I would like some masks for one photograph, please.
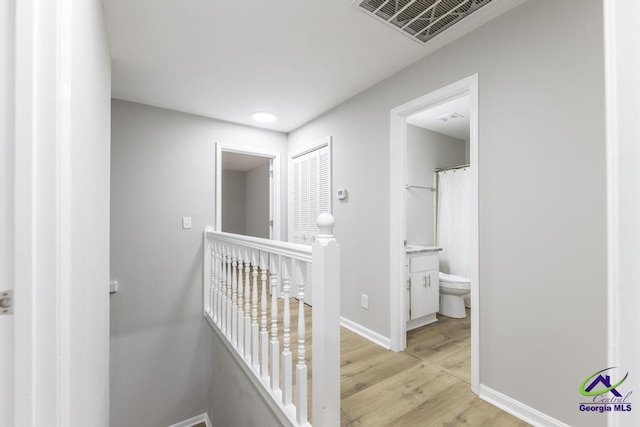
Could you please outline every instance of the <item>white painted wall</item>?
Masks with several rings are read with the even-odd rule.
[[[244,171],[222,170],[222,198],[221,202],[222,206],[222,231],[237,234],[246,234],[246,222],[244,213],[246,212],[246,174]]]
[[[169,425],[209,410],[208,392],[211,387],[226,388],[226,372],[237,368],[216,360],[211,348],[213,332],[202,315],[202,230],[215,222],[215,154],[217,141],[238,146],[257,147],[277,152],[286,159],[287,137],[283,134],[117,100],[112,100],[112,139],[111,278],[119,281],[121,291],[111,296],[111,425],[115,427],[139,425],[160,426]],[[192,230],[182,230],[180,219],[184,216],[192,217]],[[286,185],[286,171],[282,170],[281,184]],[[215,423],[217,413],[209,412]]]
[[[13,215],[14,203],[13,182],[14,135],[13,131],[14,113],[14,75],[15,59],[14,55],[15,31],[14,15],[15,11],[14,0],[8,0],[0,3],[0,65],[0,122],[0,277],[0,292],[14,289],[13,268]],[[14,327],[13,316],[5,315],[0,317],[0,342],[2,346],[0,353],[0,371],[5,373],[0,384],[0,426],[13,426],[14,422],[13,413],[14,359]]]
[[[480,383],[571,425],[600,426],[602,419],[577,411],[578,385],[589,374],[605,367],[607,362],[605,170],[602,2],[537,0],[527,2],[344,103],[290,134],[290,151],[296,151],[302,143],[330,134],[333,138],[335,186],[349,188],[349,202],[334,204],[335,235],[342,248],[342,316],[389,337],[389,241],[389,209],[389,111],[395,107],[474,73],[479,74],[480,298],[483,310],[480,319]],[[360,293],[369,294],[369,310],[360,309]]]
[[[439,168],[450,167],[465,164],[465,141],[422,128],[407,124],[407,154],[406,183],[412,185],[435,187],[434,176],[434,169]],[[435,193],[425,189],[410,188],[406,193],[406,236],[408,244],[431,245],[435,244],[434,227],[434,211]]]
[[[245,203],[246,209],[245,214],[246,234],[252,236],[269,238],[269,163],[263,165],[246,172],[245,179],[246,190],[245,197]]]

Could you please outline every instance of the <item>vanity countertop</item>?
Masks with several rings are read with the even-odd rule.
[[[406,245],[405,250],[407,254],[413,254],[423,252],[433,252],[442,251],[441,247],[432,246],[416,245],[410,244],[412,245]]]

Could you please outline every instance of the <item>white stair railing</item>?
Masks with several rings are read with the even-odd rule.
[[[310,426],[308,402],[310,397],[312,424],[317,427],[335,426],[340,424],[340,274],[340,248],[333,236],[334,217],[323,212],[317,220],[319,232],[315,243],[311,246],[218,232],[209,227],[204,231],[204,315],[283,423],[292,426]],[[306,330],[305,297],[307,288],[314,294],[311,315],[311,331]],[[307,360],[309,343],[312,348],[311,361],[312,375],[309,379]],[[312,265],[312,283],[307,283],[307,265]],[[292,325],[292,310],[297,312],[297,325]],[[292,341],[292,330],[297,332],[297,341]],[[311,382],[311,396],[308,396],[308,382]]]

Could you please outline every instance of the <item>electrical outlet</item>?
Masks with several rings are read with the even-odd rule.
[[[191,217],[183,217],[182,220],[182,228],[185,229],[191,229],[192,224],[191,221]]]
[[[364,294],[361,294],[361,307],[365,309],[368,309],[369,306],[368,301],[368,295]]]

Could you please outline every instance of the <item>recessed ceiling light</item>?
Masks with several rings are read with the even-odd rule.
[[[270,123],[276,121],[276,116],[270,113],[266,112],[257,112],[252,114],[252,117],[255,121],[263,123]]]

